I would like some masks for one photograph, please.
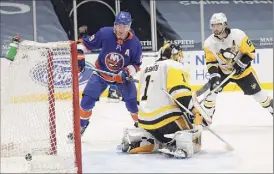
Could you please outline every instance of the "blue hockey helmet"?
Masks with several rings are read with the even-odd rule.
[[[114,24],[119,24],[126,25],[130,26],[132,21],[131,18],[131,14],[129,12],[121,11],[116,15]]]

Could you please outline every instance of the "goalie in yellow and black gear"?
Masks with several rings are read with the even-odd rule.
[[[199,152],[201,145],[201,129],[199,129],[203,119],[197,109],[193,106],[191,88],[188,78],[188,74],[184,71],[184,67],[182,63],[183,57],[181,46],[172,43],[166,42],[161,49],[161,58],[152,64],[147,66],[141,70],[140,81],[138,88],[137,98],[139,102],[139,115],[138,113],[139,128],[129,129],[125,131],[122,143],[122,151],[129,153],[150,153],[158,151],[165,152],[173,156],[181,158],[191,157],[194,153]],[[187,114],[185,110],[177,105],[165,92],[166,90],[172,97],[180,102],[184,106],[193,112],[194,117]],[[171,137],[166,136],[171,133]]]
[[[211,95],[207,97],[204,103],[204,106],[209,114],[213,116],[215,110],[216,98],[218,93],[222,91],[222,88],[226,86],[228,83],[233,82],[237,84],[241,88],[245,95],[252,95],[257,102],[260,103],[263,108],[266,108],[273,116],[273,99],[270,98],[265,91],[262,90],[255,71],[252,66],[251,62],[255,57],[255,48],[253,44],[249,39],[247,35],[241,30],[237,29],[231,29],[228,27],[226,15],[222,13],[214,13],[210,21],[210,24],[213,34],[207,38],[204,44],[204,49],[206,60],[207,68],[210,75],[209,81],[211,85],[211,90],[218,86],[230,73],[235,70],[237,72],[231,78],[223,84],[221,88]]]

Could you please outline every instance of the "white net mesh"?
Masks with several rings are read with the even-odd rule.
[[[74,121],[72,95],[73,89],[72,87],[71,46],[70,42],[39,43],[30,41],[21,42],[15,59],[5,71],[5,75],[1,80],[4,84],[1,90],[1,172],[24,172],[28,173],[33,172],[35,173],[40,172],[46,173],[51,172],[55,173],[64,172],[77,172],[77,163],[75,155],[75,142],[67,142],[67,136],[70,132],[74,132]]]

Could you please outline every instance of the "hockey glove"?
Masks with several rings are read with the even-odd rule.
[[[221,82],[221,78],[220,74],[216,73],[214,73],[210,75],[210,81],[209,79],[210,85],[210,89],[211,91],[217,87]],[[221,92],[222,88],[221,86],[218,90],[216,90],[217,93]]]
[[[78,63],[78,73],[80,73],[84,72],[85,68],[85,59],[84,52],[82,50],[78,49],[77,50],[78,55],[77,53]]]
[[[118,83],[125,83],[128,77],[129,77],[129,73],[127,69],[125,67],[124,69],[120,71],[117,75],[113,76],[113,81],[117,82]]]
[[[233,67],[236,71],[237,72],[233,75],[240,75],[244,72],[248,65],[248,64],[243,63],[241,60],[237,59],[237,61],[236,59],[233,65]]]

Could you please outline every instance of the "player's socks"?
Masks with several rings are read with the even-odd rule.
[[[82,137],[84,133],[85,132],[87,127],[88,127],[89,123],[89,120],[84,120],[82,118],[80,123],[81,123],[80,133]],[[74,136],[73,133],[69,133],[67,137],[69,140],[74,140]]]
[[[138,114],[136,113],[130,113],[132,118],[134,122],[134,125],[137,129],[138,125]]]
[[[82,120],[81,118],[81,130],[80,131],[82,137],[84,133],[89,124],[89,120]]]
[[[89,123],[89,119],[80,119],[80,124],[81,128],[86,127],[87,127]]]
[[[80,128],[81,126],[80,131],[82,137],[84,133],[89,124],[89,120],[92,113],[92,111],[85,111],[82,109],[80,109],[80,118],[81,116],[80,123]],[[74,139],[74,135],[73,133],[69,133],[67,137],[69,140],[73,140]]]
[[[273,117],[273,99],[271,99],[268,97],[266,101],[259,103],[263,106],[262,107],[267,109],[270,113],[270,115],[271,113]]]
[[[216,105],[215,101],[211,101],[205,100],[204,105],[204,107],[206,111],[209,115],[211,118],[212,118],[215,112],[215,103]]]

